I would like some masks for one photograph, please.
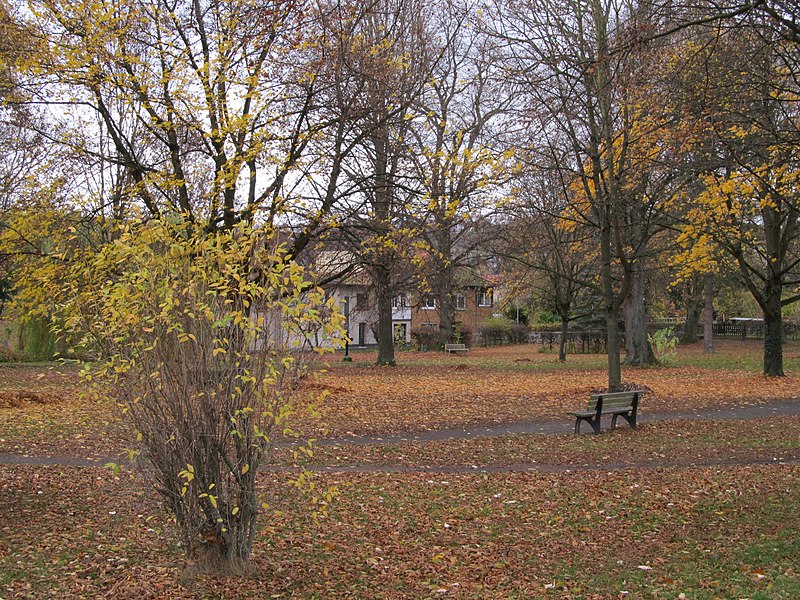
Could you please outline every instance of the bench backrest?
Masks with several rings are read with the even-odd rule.
[[[622,409],[632,407],[635,395],[640,399],[645,392],[640,390],[635,391],[617,392],[592,395],[587,405],[587,411],[592,411],[596,410],[599,399],[602,398],[602,410],[609,410]]]
[[[465,344],[445,344],[445,348],[446,350],[453,349],[464,349],[466,348]]]

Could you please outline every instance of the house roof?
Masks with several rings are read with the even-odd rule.
[[[365,286],[369,285],[369,277],[363,266],[359,264],[352,252],[345,250],[324,250],[317,253],[309,259],[309,267],[318,281],[335,282],[339,284]]]

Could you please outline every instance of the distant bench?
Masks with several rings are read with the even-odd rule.
[[[579,434],[582,421],[587,421],[592,427],[595,433],[600,433],[601,427],[601,415],[612,414],[611,428],[615,429],[618,416],[622,416],[632,428],[636,428],[637,413],[639,401],[645,390],[630,391],[596,394],[591,396],[585,410],[569,413],[576,417],[574,434]]]
[[[469,350],[465,344],[445,344],[445,350],[448,354],[453,353],[465,352],[469,352]]]

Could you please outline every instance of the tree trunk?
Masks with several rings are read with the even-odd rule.
[[[687,286],[685,297],[686,311],[686,317],[682,333],[678,343],[683,344],[692,344],[696,342],[698,338],[699,323],[702,312],[702,302],[698,292],[698,287],[697,276],[695,276]]]
[[[452,261],[453,246],[452,233],[450,227],[444,227],[434,236],[437,252],[438,272],[433,276],[434,292],[438,300],[439,320],[439,344],[453,343],[455,316],[454,291],[454,269]],[[438,217],[441,222],[446,222],[447,218],[444,213]]]
[[[445,344],[453,341],[454,331],[454,307],[452,293],[446,292],[438,295],[439,307],[439,321],[440,319],[439,330],[440,344]]]
[[[702,313],[701,304],[696,298],[689,300],[687,305],[686,318],[679,342],[681,344],[693,344],[698,340],[699,320]]]
[[[565,363],[567,355],[567,339],[568,335],[569,319],[563,316],[561,318],[561,333],[560,338],[558,360]]]
[[[764,360],[763,371],[765,375],[772,376],[784,376],[783,361],[783,341],[782,312],[779,294],[772,293],[767,299],[767,310],[763,310],[765,326],[764,351]]]
[[[658,363],[648,337],[646,308],[644,298],[644,274],[639,264],[635,264],[632,276],[630,290],[625,302],[625,324],[626,354],[625,364],[633,366],[652,365]]]
[[[619,324],[619,310],[611,310],[607,311],[606,320],[607,344],[608,370],[608,391],[612,392],[621,390],[621,370]]]
[[[713,309],[714,287],[714,277],[712,273],[707,273],[704,279],[704,353],[709,354],[714,353],[713,336],[713,329],[714,313]]]
[[[386,365],[395,366],[396,362],[394,350],[393,319],[391,300],[393,296],[390,281],[390,273],[385,269],[380,267],[375,270],[375,278],[378,318],[378,329],[377,334],[378,350],[377,365]]]
[[[601,276],[601,281],[606,321],[607,355],[608,367],[608,391],[619,391],[621,387],[621,371],[619,325],[619,304],[614,294],[612,264],[611,239],[611,229],[607,219],[607,215],[603,215],[604,223],[600,232]]]
[[[375,185],[372,207],[374,214],[375,243],[378,247],[374,249],[375,253],[375,265],[373,270],[378,316],[378,327],[377,334],[378,350],[377,365],[396,365],[394,350],[394,341],[391,303],[393,292],[391,273],[393,262],[390,249],[385,247],[382,236],[386,236],[391,227],[393,192],[388,168],[389,162],[389,134],[385,125],[371,136],[371,143],[375,151],[373,161]]]

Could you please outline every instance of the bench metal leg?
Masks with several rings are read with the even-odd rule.
[[[575,427],[574,434],[577,435],[580,433],[580,428],[581,422],[585,420],[590,424],[593,430],[593,433],[597,434],[601,433],[601,426],[600,419],[596,417],[591,418],[585,417],[577,417]]]

